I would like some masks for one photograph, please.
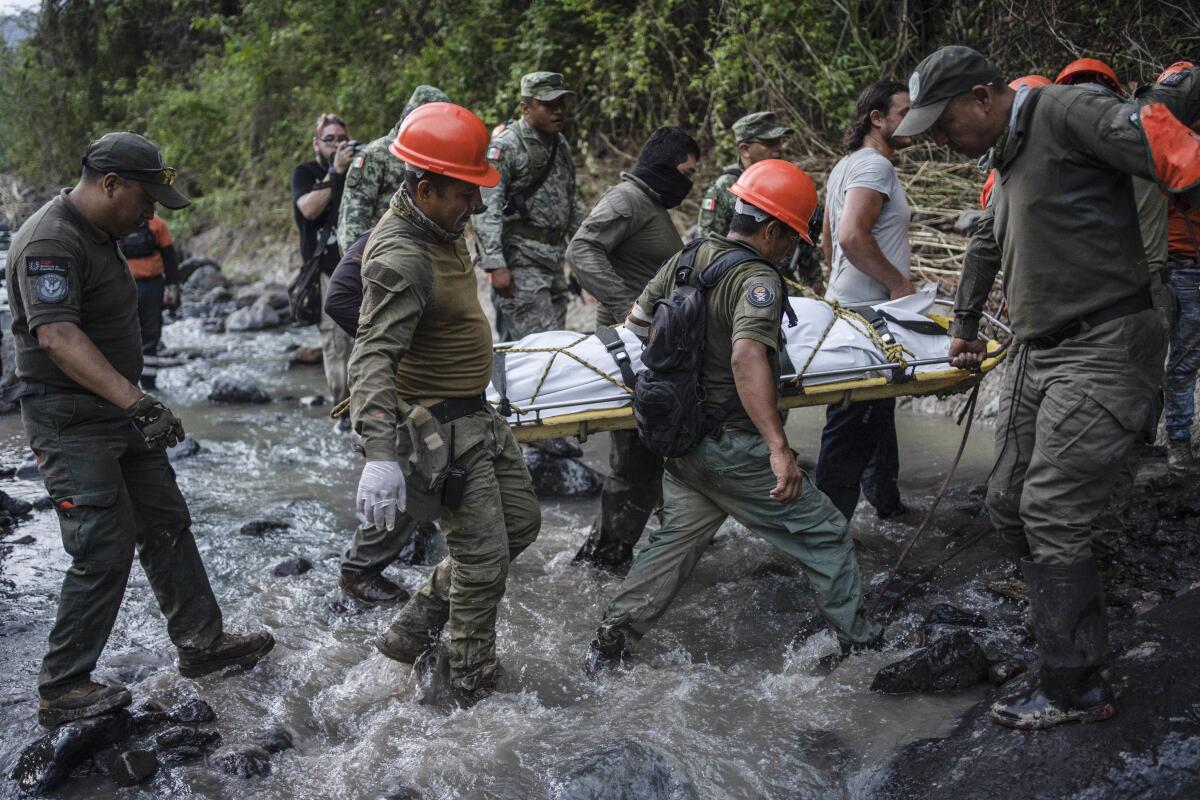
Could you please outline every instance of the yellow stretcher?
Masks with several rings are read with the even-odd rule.
[[[948,363],[945,358],[884,364],[809,374],[807,378],[826,379],[845,373],[847,379],[804,387],[794,385],[795,374],[781,376],[779,407],[785,409],[907,396],[946,396],[969,391],[1005,358],[1008,345],[993,339],[987,342],[988,355],[978,372],[951,368],[916,372],[914,368]],[[554,415],[554,404],[527,407],[509,419],[516,440],[525,442],[573,436],[584,442],[592,433],[635,428],[632,409],[628,406]],[[892,371],[892,377],[862,377],[863,372]],[[948,329],[950,318],[930,314],[932,319]],[[1009,333],[1006,327],[990,316],[986,318],[1005,333]],[[618,398],[599,398],[596,402],[610,402]],[[562,404],[577,406],[579,401]]]

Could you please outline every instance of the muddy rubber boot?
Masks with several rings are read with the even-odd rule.
[[[1176,442],[1172,441],[1168,443],[1168,469],[1170,473],[1177,475],[1189,475],[1198,472],[1198,466],[1189,441]]]
[[[362,603],[372,606],[392,604],[406,601],[411,597],[405,589],[378,573],[342,572],[339,579],[339,586],[344,592]]]
[[[633,545],[620,541],[600,541],[598,531],[593,527],[592,532],[573,558],[571,563],[582,564],[623,577],[628,571],[633,561]]]
[[[38,723],[45,727],[53,728],[70,722],[102,715],[131,705],[132,695],[125,687],[100,684],[89,680],[55,690],[41,697],[38,713]]]
[[[214,646],[203,650],[189,650],[179,649],[179,670],[181,675],[188,678],[197,678],[230,667],[252,667],[275,646],[275,641],[272,635],[266,632],[259,632],[244,635],[224,633]]]
[[[373,640],[374,647],[384,656],[401,663],[414,664],[420,656],[435,645],[449,617],[449,603],[419,592],[409,600],[396,615],[385,631]]]
[[[622,665],[628,652],[626,644],[626,634],[624,628],[601,625],[597,630],[595,638],[591,642],[583,664],[583,671],[587,676],[592,677]]]
[[[1038,676],[1021,690],[994,703],[991,710],[993,719],[1003,726],[1024,730],[1038,730],[1069,722],[1093,722],[1107,719],[1115,714],[1112,692],[1100,671],[1108,652],[1108,636],[1102,587],[1094,559],[1089,559],[1068,565],[1039,565],[1026,558],[1022,565],[1030,595],[1030,613],[1042,661]]]

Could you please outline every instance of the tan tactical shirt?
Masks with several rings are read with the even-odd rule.
[[[402,188],[376,227],[364,252],[362,273],[364,289],[358,332],[349,362],[350,410],[355,429],[363,436],[367,459],[396,461],[396,429],[403,416],[401,402],[427,401],[481,395],[490,381],[492,358],[491,329],[477,299],[475,274],[461,235],[445,232],[414,207]]]

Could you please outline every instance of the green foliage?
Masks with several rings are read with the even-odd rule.
[[[250,218],[280,227],[290,224],[286,188],[293,164],[310,157],[310,125],[319,113],[333,111],[347,119],[354,137],[366,142],[390,129],[417,83],[435,84],[493,124],[516,115],[519,76],[534,69],[558,69],[579,93],[572,135],[585,156],[636,151],[638,141],[659,124],[680,124],[692,128],[708,151],[710,170],[733,158],[729,123],[746,112],[766,107],[779,111],[799,132],[792,153],[833,155],[859,88],[882,77],[903,78],[918,59],[942,43],[959,42],[979,47],[1013,76],[1037,71],[1050,75],[1075,56],[1093,55],[1110,60],[1123,76],[1144,80],[1198,44],[1200,15],[1188,5],[1135,0],[1120,3],[1092,0],[977,3],[959,0],[883,3],[852,0],[339,0],[45,0],[34,35],[12,48],[0,48],[0,166],[41,187],[72,181],[85,142],[107,129],[138,129],[160,143],[196,201],[191,226]]]

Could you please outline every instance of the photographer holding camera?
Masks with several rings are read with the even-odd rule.
[[[312,141],[315,159],[298,165],[292,174],[292,194],[294,202],[294,216],[300,235],[300,253],[305,264],[319,258],[319,280],[322,306],[329,279],[341,256],[336,234],[338,213],[343,191],[345,175],[359,144],[351,140],[344,120],[333,114],[321,114],[316,122]],[[321,312],[319,326],[325,374],[332,402],[337,403],[348,397],[347,364],[353,340]]]

